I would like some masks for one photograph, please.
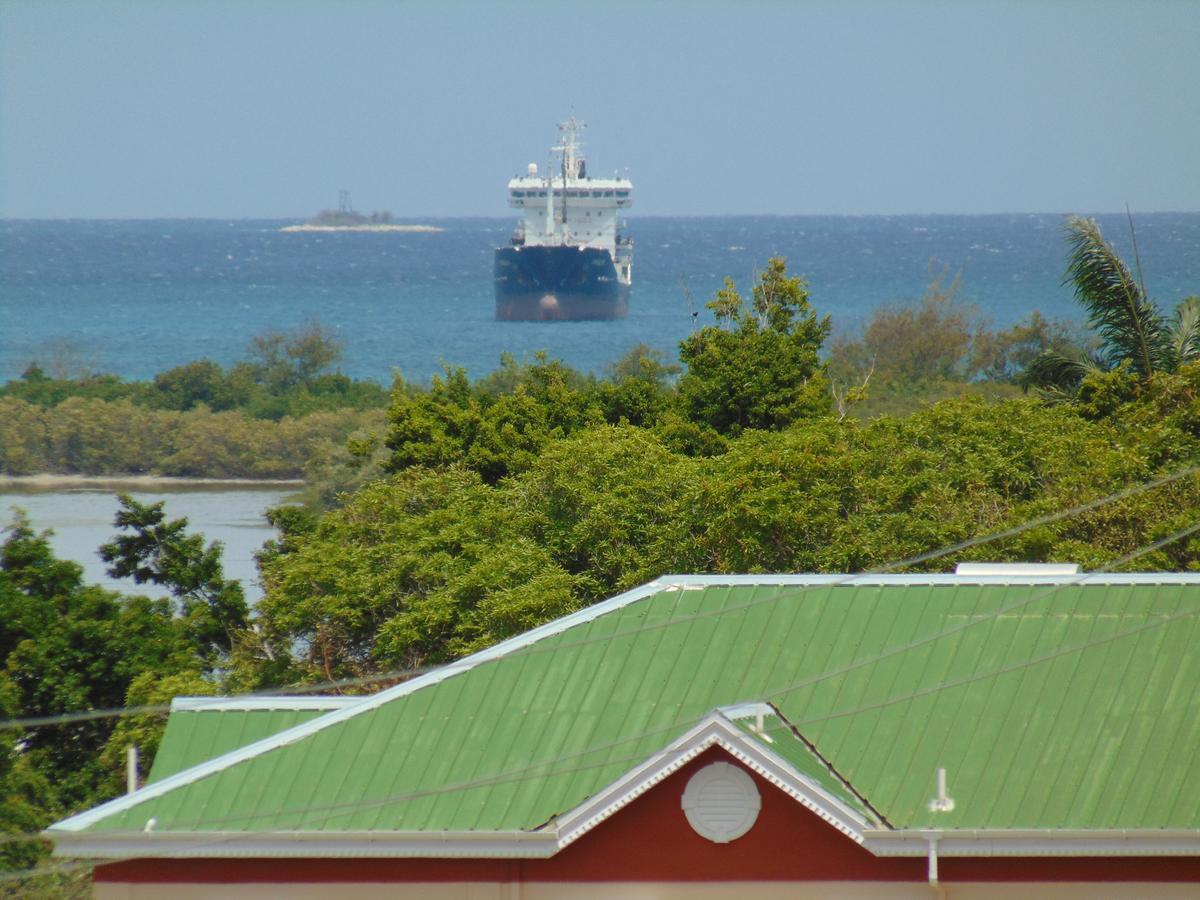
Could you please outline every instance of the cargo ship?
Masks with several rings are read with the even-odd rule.
[[[494,272],[497,319],[514,321],[614,319],[627,315],[632,271],[632,240],[622,234],[618,214],[632,205],[632,184],[627,178],[590,178],[578,134],[586,126],[573,117],[559,124],[560,141],[552,150],[552,161],[543,176],[532,162],[525,175],[512,178],[507,185],[509,206],[523,210],[523,217],[508,246],[495,250]]]

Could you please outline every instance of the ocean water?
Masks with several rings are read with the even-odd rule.
[[[640,342],[674,357],[677,344],[695,326],[690,312],[696,308],[700,325],[711,319],[704,306],[727,275],[748,291],[755,270],[778,254],[809,281],[813,306],[833,317],[835,331],[853,333],[876,307],[917,299],[937,271],[962,274],[962,298],[995,326],[1009,325],[1036,309],[1051,317],[1080,318],[1070,290],[1061,284],[1066,251],[1060,215],[630,218],[628,233],[635,239],[634,282],[628,318],[611,322],[517,323],[494,321],[491,279],[492,249],[507,241],[514,219],[431,220],[443,233],[280,233],[281,221],[152,220],[144,221],[0,221],[0,380],[15,377],[34,359],[67,371],[81,367],[138,379],[204,356],[226,365],[244,357],[249,340],[257,333],[319,321],[337,332],[344,344],[343,372],[388,382],[395,372],[423,382],[445,365],[465,366],[474,377],[495,369],[504,351],[523,357],[542,350],[582,370],[599,371]],[[1135,216],[1138,249],[1148,291],[1166,309],[1200,289],[1200,213],[1162,213]],[[1132,259],[1126,216],[1099,216],[1102,228],[1127,258]]]

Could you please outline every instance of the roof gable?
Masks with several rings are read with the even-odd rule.
[[[718,747],[783,791],[857,843],[863,843],[865,831],[881,826],[868,807],[841,784],[820,758],[788,729],[780,730],[776,739],[741,726],[731,717],[732,709],[725,709],[707,715],[693,728],[572,810],[555,819],[560,847],[571,844],[599,824],[713,747]],[[786,745],[788,753],[778,752]]]

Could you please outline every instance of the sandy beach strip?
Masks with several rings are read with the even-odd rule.
[[[212,489],[240,489],[302,487],[304,483],[303,479],[279,479],[209,478],[164,476],[137,474],[92,476],[88,475],[47,473],[37,475],[17,476],[0,474],[0,490],[39,492],[78,489],[105,489],[162,490],[195,488]]]

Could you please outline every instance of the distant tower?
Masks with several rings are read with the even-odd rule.
[[[340,213],[347,213],[352,212],[352,208],[349,191],[346,189],[339,189],[339,203],[338,208]]]

